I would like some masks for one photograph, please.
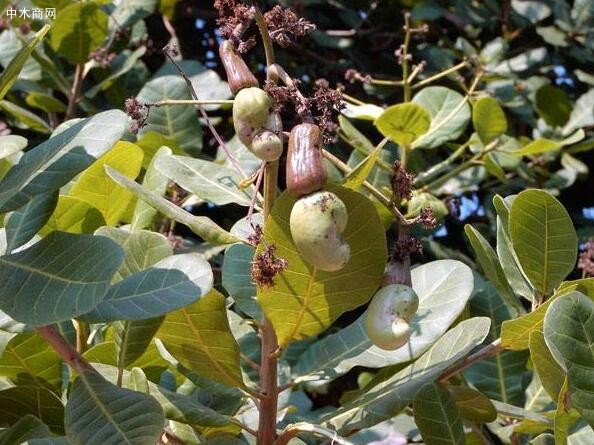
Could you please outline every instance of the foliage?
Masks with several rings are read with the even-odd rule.
[[[492,444],[577,445],[594,443],[594,240],[590,169],[594,144],[594,10],[589,0],[486,1],[428,0],[306,2],[218,0],[213,3],[181,0],[87,0],[83,2],[35,0],[0,4],[0,292],[0,444],[259,444]],[[406,310],[406,345],[388,352],[375,345],[366,331],[375,321],[366,310],[379,289],[397,283],[419,302]],[[332,230],[317,234],[320,224],[292,227],[291,212],[303,196],[285,185],[305,171],[312,173],[298,178],[318,191],[320,177],[349,218],[317,203]],[[303,243],[336,236],[349,260],[337,270],[318,270],[305,257],[295,234],[308,231]],[[286,157],[263,161],[251,143],[256,134],[281,139],[302,122],[310,129],[288,142],[301,150],[285,173]],[[232,113],[238,78],[254,88],[254,75],[273,105]],[[246,127],[240,116],[256,112],[262,118],[257,127]],[[223,67],[215,55],[224,40],[228,59]],[[30,15],[9,14],[27,7]]]

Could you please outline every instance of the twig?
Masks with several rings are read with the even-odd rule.
[[[247,365],[255,371],[258,372],[260,371],[260,365],[247,356],[245,354],[241,353],[240,357]]]
[[[255,20],[259,30],[262,40],[264,46],[266,62],[267,67],[270,68],[275,62],[275,58],[272,40],[271,39],[269,33],[268,27],[265,21],[261,11],[259,7],[255,4]],[[267,79],[271,80],[271,74],[267,71]]]
[[[394,206],[391,199],[387,197],[371,184],[367,181],[364,181],[362,185],[368,191],[389,210],[393,212],[400,224],[409,225],[410,221],[401,213],[399,209]],[[341,171],[346,174],[350,174],[353,170],[338,158],[331,153],[324,149],[322,153],[325,158],[329,160]]]
[[[265,174],[267,162],[263,162],[257,174],[255,185],[247,216],[248,223],[251,225],[252,218],[257,196],[258,196],[260,187]]]
[[[464,60],[464,61],[447,69],[427,78],[420,81],[412,85],[411,88],[414,89],[420,88],[429,84],[439,79],[459,70],[469,65],[468,61]]]
[[[296,437],[302,432],[314,434],[324,437],[331,440],[332,444],[341,445],[353,445],[353,443],[344,438],[339,436],[335,431],[319,426],[303,422],[302,422],[289,425],[282,431],[278,438],[272,445],[287,445],[291,439]]]
[[[86,371],[95,371],[88,361],[71,345],[66,341],[62,335],[58,332],[54,326],[50,325],[37,328],[38,334],[45,339],[61,358],[73,369],[80,374]]]
[[[242,177],[246,177],[247,176],[227,145],[213,125],[208,115],[202,106],[198,104],[198,109],[201,115],[206,122],[209,129],[214,138],[224,151],[232,164]],[[169,60],[175,67],[180,75],[184,80],[192,97],[196,101],[200,101],[193,85],[190,79],[177,62],[172,57],[169,50],[165,47],[164,52]]]
[[[502,350],[501,339],[500,337],[491,343],[460,361],[447,368],[439,377],[439,382],[445,382],[455,375],[478,362],[494,356]]]
[[[69,96],[69,100],[65,117],[66,121],[67,120],[73,117],[77,107],[78,103],[83,80],[84,80],[84,64],[76,64],[73,82],[70,92]]]
[[[221,99],[219,100],[215,99],[211,100],[181,100],[167,99],[151,103],[143,103],[144,106],[151,107],[173,106],[178,105],[216,105],[229,104],[231,105],[235,102],[232,100],[225,100]]]
[[[411,98],[410,86],[409,79],[409,70],[408,49],[410,42],[411,33],[410,20],[410,13],[406,12],[404,15],[405,23],[405,37],[403,45],[401,47],[402,52],[401,56],[402,66],[402,76],[403,82],[402,84],[404,92],[404,102],[409,102]]]

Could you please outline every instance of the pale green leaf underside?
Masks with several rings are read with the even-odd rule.
[[[449,331],[416,361],[393,376],[370,389],[360,396],[350,401],[341,408],[328,415],[324,420],[324,424],[335,429],[341,434],[373,425],[393,417],[411,402],[419,388],[425,384],[433,381],[449,366],[465,357],[472,349],[482,343],[489,331],[490,319],[483,317],[477,317],[462,322]]]
[[[127,116],[120,110],[111,110],[97,114],[90,118],[77,122],[24,154],[19,163],[12,168],[0,183],[0,212],[10,211],[22,206],[38,194],[56,190],[67,183],[79,173],[85,169],[108,150],[120,139],[124,132],[127,124]]]
[[[419,298],[419,308],[411,322],[413,328],[411,338],[405,346],[394,351],[385,351],[373,345],[369,339],[364,328],[362,317],[347,327],[316,342],[299,357],[294,372],[296,376],[314,375],[319,378],[332,379],[345,373],[355,366],[378,368],[407,362],[421,355],[440,337],[444,334],[450,325],[463,310],[473,291],[473,277],[470,268],[459,261],[451,260],[437,260],[412,269],[412,286]]]
[[[176,221],[189,227],[193,232],[201,237],[206,241],[216,244],[230,244],[241,241],[241,240],[226,231],[216,224],[210,219],[206,217],[195,216],[185,211],[171,202],[150,190],[130,179],[106,165],[107,174],[116,182],[146,202],[166,216]]]

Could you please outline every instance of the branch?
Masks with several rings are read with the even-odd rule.
[[[83,80],[84,78],[84,64],[77,64],[75,70],[73,83],[69,95],[69,100],[65,117],[65,121],[73,117],[77,107],[78,103]]]
[[[58,332],[54,326],[49,325],[37,328],[38,334],[45,339],[61,358],[73,369],[79,374],[88,371],[96,371],[90,364],[75,348],[66,341],[62,335]]]
[[[454,364],[445,370],[439,377],[439,382],[445,382],[455,375],[478,362],[494,356],[502,350],[501,338],[498,338],[490,344],[475,352],[459,362]]]
[[[220,105],[227,104],[231,105],[235,102],[232,100],[215,99],[209,100],[184,100],[166,99],[151,103],[143,103],[144,106],[149,107],[176,106],[174,105]]]
[[[232,164],[242,177],[246,177],[247,176],[227,145],[213,125],[208,115],[202,106],[198,105],[199,112],[206,122],[211,133],[217,142],[225,152]],[[164,52],[169,60],[175,67],[180,75],[184,80],[192,97],[196,101],[200,101],[196,91],[190,79],[177,62],[173,58],[169,50],[165,47]]]

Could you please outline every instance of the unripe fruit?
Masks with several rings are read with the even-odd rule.
[[[320,129],[317,125],[309,123],[303,123],[294,127],[290,133],[286,167],[286,176],[287,188],[292,195],[296,197],[300,197],[321,190],[326,183],[327,175],[322,155],[322,137]]]
[[[418,297],[411,287],[400,284],[392,284],[380,289],[373,297],[365,315],[364,321],[365,329],[370,340],[381,349],[394,350],[404,346],[409,340],[411,333],[410,322],[417,311],[419,302]]]
[[[269,117],[272,100],[264,90],[254,87],[241,89],[235,97],[233,107],[233,120],[236,133],[242,143],[246,145],[251,144],[253,138],[265,125]]]
[[[232,42],[225,40],[219,45],[219,55],[227,76],[227,81],[233,94],[237,94],[242,89],[250,87],[256,87],[259,85],[258,81],[235,48]]]
[[[294,205],[290,217],[290,228],[293,241],[301,257],[317,269],[324,271],[336,271],[344,267],[350,259],[350,246],[342,236],[348,221],[348,213],[345,205],[334,193],[323,191],[300,198]]]
[[[281,138],[273,132],[269,130],[262,130],[254,136],[251,145],[247,147],[260,159],[269,162],[275,161],[280,158],[283,150],[283,144]]]

